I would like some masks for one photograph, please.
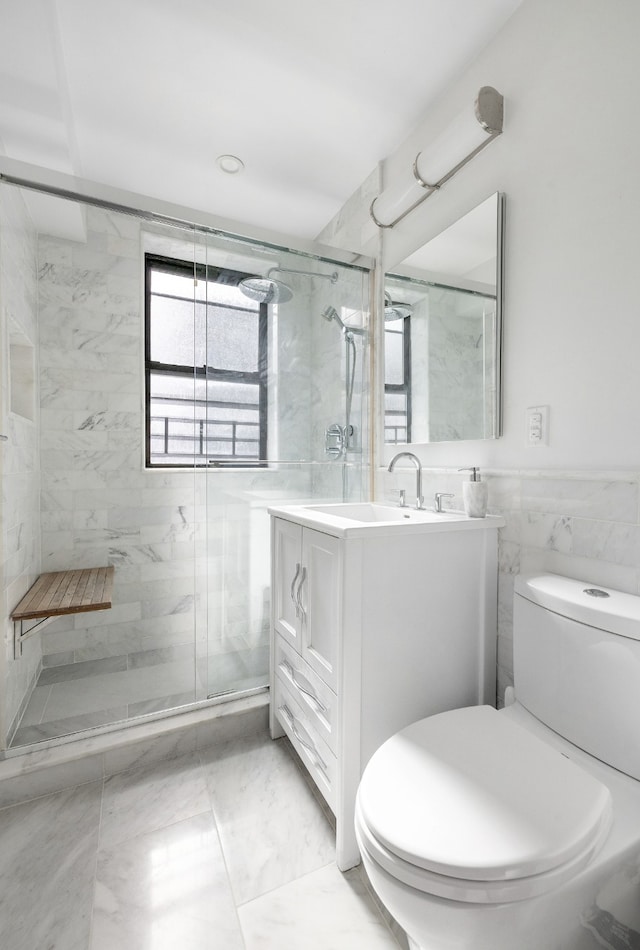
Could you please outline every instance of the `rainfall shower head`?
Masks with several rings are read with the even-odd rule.
[[[399,320],[411,315],[413,309],[410,304],[399,302],[394,302],[388,293],[385,294],[384,319],[385,323]]]
[[[293,293],[291,289],[285,284],[270,278],[250,277],[243,280],[238,284],[239,288],[244,295],[252,300],[262,303],[270,304],[273,303],[283,303],[292,299]]]
[[[272,273],[286,273],[304,276],[312,278],[316,277],[326,279],[335,284],[340,276],[336,270],[330,274],[307,271],[276,266],[269,269],[265,277],[250,277],[240,281],[239,288],[244,295],[255,301],[269,304],[286,302],[292,299],[294,293],[289,286],[280,281],[273,278]]]
[[[411,315],[412,311],[412,307],[409,305],[401,303],[393,303],[393,302],[385,306],[384,313],[384,318],[385,322],[399,320]]]

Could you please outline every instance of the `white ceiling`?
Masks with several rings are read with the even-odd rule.
[[[498,31],[523,0],[178,0],[0,0],[0,154],[262,227],[309,239],[318,233],[377,164],[406,137],[426,109]],[[216,166],[216,156],[226,153],[238,155],[247,166],[239,176],[224,175]]]

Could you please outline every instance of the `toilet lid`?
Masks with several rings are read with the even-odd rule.
[[[472,881],[507,881],[547,872],[573,861],[603,838],[611,819],[611,798],[609,789],[565,756],[489,706],[483,706],[454,710],[416,722],[391,738],[378,749],[363,772],[358,795],[359,810],[371,834],[388,850],[413,866],[439,874]]]

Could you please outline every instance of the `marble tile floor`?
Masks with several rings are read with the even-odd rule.
[[[215,665],[215,657],[209,658],[208,673],[212,681],[202,686],[192,660],[166,660],[162,651],[147,651],[143,654],[135,654],[49,667],[42,670],[11,743],[12,748],[168,709],[172,709],[229,691],[238,691],[268,684],[268,674],[246,669],[239,657],[233,670],[228,659]]]
[[[5,950],[116,950],[278,950],[398,950],[400,944],[380,915],[357,869],[342,875],[334,863],[334,833],[325,809],[300,768],[286,739],[274,742],[265,734],[240,739],[154,765],[122,772],[105,779],[0,809],[0,946]]]

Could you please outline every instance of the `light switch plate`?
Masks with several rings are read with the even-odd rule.
[[[549,405],[530,407],[526,409],[526,445],[531,446],[548,445],[549,417]]]

